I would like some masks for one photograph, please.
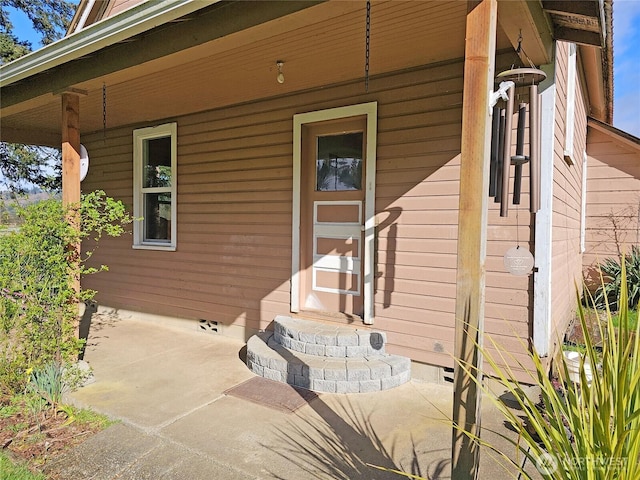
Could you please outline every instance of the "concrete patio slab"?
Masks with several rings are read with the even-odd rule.
[[[430,479],[450,479],[451,425],[447,418],[451,412],[452,389],[450,384],[410,382],[397,388],[380,392],[356,394],[322,394],[311,396],[293,413],[272,408],[223,393],[228,389],[254,377],[241,359],[244,343],[227,338],[133,318],[124,320],[94,315],[94,324],[90,334],[85,359],[93,369],[96,381],[71,394],[69,401],[106,414],[120,421],[69,452],[47,468],[52,477],[67,480],[213,479],[230,480],[263,479],[298,480],[304,478],[358,480],[396,480],[403,477],[376,469],[372,465],[399,470]],[[481,461],[481,479],[509,478],[514,475],[488,454],[482,454]],[[483,427],[488,438],[492,429],[508,435],[501,416],[487,399],[483,405]]]

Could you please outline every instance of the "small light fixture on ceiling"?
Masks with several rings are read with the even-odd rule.
[[[283,74],[282,70],[284,63],[282,60],[277,60],[276,63],[278,69],[277,80],[278,84],[283,84],[285,80],[284,74]]]

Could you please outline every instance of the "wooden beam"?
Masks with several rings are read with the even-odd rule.
[[[561,27],[556,27],[554,30],[555,39],[583,45],[602,47],[604,39],[601,33],[573,28]]]
[[[80,141],[79,118],[79,95],[72,93],[65,93],[61,95],[62,101],[62,196],[63,207],[79,204],[80,200]],[[68,250],[72,253],[69,262],[69,267],[73,276],[73,287],[76,294],[80,293],[79,263],[81,247],[79,243],[68,245]],[[67,220],[74,229],[80,229],[80,214],[79,209],[70,209]],[[79,323],[75,327],[77,337],[79,333]]]
[[[452,478],[459,480],[477,479],[479,463],[479,444],[473,437],[480,437],[480,389],[476,382],[482,382],[482,356],[477,345],[482,345],[484,305],[485,269],[490,146],[491,140],[490,93],[493,89],[497,15],[497,0],[483,0],[479,2],[469,2],[466,26],[462,128],[460,182],[455,331],[454,403],[453,407]],[[458,361],[468,367],[462,369]]]
[[[529,66],[531,60],[536,66],[552,62],[554,45],[552,32],[542,9],[538,3],[520,0],[499,1],[498,20],[499,24],[515,50],[518,45],[518,39],[522,36],[522,49],[519,55],[523,66]]]
[[[584,0],[580,1],[570,0],[543,0],[542,5],[543,9],[549,13],[567,15],[596,18],[599,19],[601,16],[600,2],[597,0]]]
[[[80,141],[79,118],[79,95],[71,93],[65,93],[61,95],[62,101],[62,197],[64,206],[80,202]]]
[[[71,87],[66,86],[66,87],[60,90],[56,91],[53,92],[54,95],[61,95],[67,93],[71,94],[75,94],[79,96],[88,96],[88,91],[84,89],[82,89]]]

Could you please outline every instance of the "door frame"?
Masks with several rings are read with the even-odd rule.
[[[375,212],[375,189],[377,129],[377,102],[366,103],[328,109],[293,115],[293,190],[292,245],[291,304],[291,312],[300,312],[300,249],[301,233],[300,229],[301,199],[302,130],[304,125],[331,120],[362,116],[366,116],[366,151],[365,176],[366,180],[365,191],[364,227],[363,284],[364,324],[374,324],[374,270]]]

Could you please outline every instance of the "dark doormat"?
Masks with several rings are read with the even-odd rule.
[[[225,394],[250,401],[265,406],[287,413],[293,412],[319,396],[312,391],[271,380],[260,377],[255,377],[224,391]]]

